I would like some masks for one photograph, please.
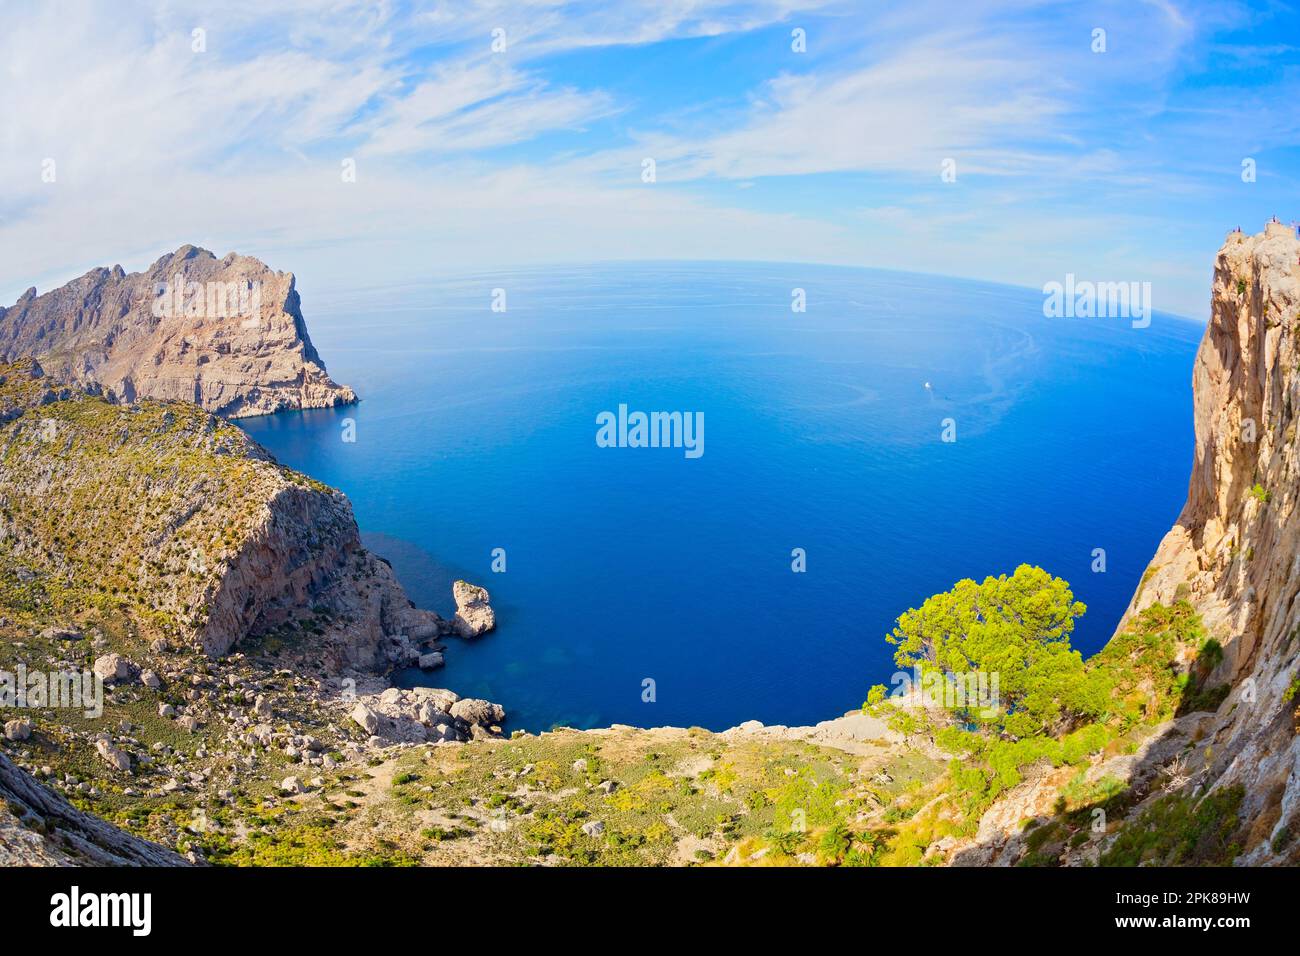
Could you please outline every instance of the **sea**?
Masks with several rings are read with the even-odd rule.
[[[963,579],[1010,573],[1024,562],[1066,579],[1086,608],[1072,642],[1087,657],[1106,643],[1185,496],[1193,449],[1190,378],[1203,325],[1157,311],[1146,328],[1126,318],[1048,318],[1040,290],[917,274],[786,263],[620,262],[465,275],[322,295],[301,288],[309,333],[333,377],[361,395],[357,406],[244,419],[240,425],[284,463],[339,488],[351,499],[366,546],[389,560],[413,600],[450,617],[452,582],[461,577],[489,589],[498,627],[475,641],[450,639],[444,670],[399,672],[398,684],[446,687],[504,705],[510,730],[609,725],[729,727],[750,719],[793,726],[828,719],[860,706],[872,683],[890,684],[897,669],[885,639],[899,614]],[[637,411],[654,422],[658,448],[639,442]]]

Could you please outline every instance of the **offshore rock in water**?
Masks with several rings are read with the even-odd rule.
[[[486,589],[459,580],[453,583],[453,594],[457,607],[453,620],[454,631],[461,637],[470,638],[477,637],[495,628],[495,619],[493,610],[489,605],[489,595]]]

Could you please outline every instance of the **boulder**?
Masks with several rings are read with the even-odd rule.
[[[452,717],[463,720],[472,725],[476,724],[484,726],[498,725],[505,720],[505,709],[500,705],[485,700],[468,698],[456,701],[451,707],[449,712]]]
[[[109,765],[120,772],[129,772],[131,764],[129,755],[121,749],[114,746],[109,739],[100,738],[96,743],[96,750],[99,756]]]
[[[464,742],[465,737],[452,723],[440,723],[426,730],[426,739],[433,743],[457,743]]]
[[[440,652],[435,651],[421,654],[418,659],[418,666],[424,670],[429,670],[444,666],[444,655]]]
[[[32,726],[30,721],[26,719],[13,719],[4,723],[4,734],[5,738],[11,741],[21,741],[30,738],[32,730]]]
[[[375,734],[380,724],[378,715],[363,703],[358,703],[351,712],[350,717],[369,734]]]
[[[386,718],[379,734],[389,741],[401,743],[421,743],[427,740],[428,732],[426,727],[418,720],[412,717],[400,717],[398,718]]]
[[[447,723],[451,719],[448,712],[439,710],[429,701],[422,701],[417,704],[414,717],[427,727],[434,726],[441,723]]]
[[[93,672],[104,681],[123,680],[130,676],[131,666],[130,662],[120,654],[112,653],[97,658],[94,662],[93,667]]]
[[[417,687],[410,692],[417,701],[428,701],[438,711],[449,712],[452,705],[460,699],[458,694],[448,689]]]
[[[161,680],[154,670],[146,669],[141,672],[140,678],[141,684],[151,689],[157,689],[161,687]]]

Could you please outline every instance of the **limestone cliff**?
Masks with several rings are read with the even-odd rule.
[[[1300,448],[1297,444],[1297,411],[1300,407],[1300,241],[1291,227],[1271,222],[1261,235],[1230,234],[1216,259],[1210,320],[1194,366],[1196,454],[1187,501],[1177,523],[1164,538],[1130,607],[1129,617],[1154,603],[1186,598],[1201,614],[1209,633],[1224,647],[1215,677],[1231,683],[1232,691],[1200,733],[1204,747],[1196,748],[1185,772],[1207,790],[1243,784],[1242,817],[1252,823],[1240,862],[1260,863],[1278,859],[1293,847],[1300,824],[1300,743],[1296,723],[1300,636]]]
[[[31,288],[11,308],[0,308],[0,360],[36,357],[52,377],[68,383],[100,383],[110,398],[130,402],[140,397],[188,400],[227,418],[260,415],[282,410],[327,407],[355,402],[354,391],[331,380],[307,333],[293,274],[273,271],[257,259],[231,253],[220,260],[206,250],[187,245],[159,259],[145,272],[127,274],[119,267],[94,269],[64,286],[41,295]]]
[[[1113,639],[1093,663],[1132,670],[1132,680],[1118,690],[1143,699],[1159,723],[1136,727],[1087,761],[1027,768],[1021,781],[982,814],[976,836],[944,846],[947,862],[963,865],[1196,863],[1201,862],[1270,865],[1300,863],[1300,622],[1296,600],[1300,587],[1300,460],[1296,443],[1296,412],[1300,399],[1300,243],[1292,229],[1274,221],[1260,235],[1229,234],[1215,261],[1210,317],[1193,370],[1195,454],[1186,504],[1144,575]],[[1158,702],[1172,691],[1181,697],[1172,713]],[[1093,814],[1099,810],[1106,825],[1097,832]]]
[[[224,655],[244,637],[307,618],[318,660],[329,667],[374,670],[414,662],[418,643],[450,630],[436,614],[412,607],[387,564],[362,548],[349,502],[342,494],[278,464],[240,429],[188,403],[147,401],[112,405],[96,392],[55,383],[31,360],[0,368],[0,579],[8,606],[95,608],[127,612],[148,627],[197,646],[210,655]]]

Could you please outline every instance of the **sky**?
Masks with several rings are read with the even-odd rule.
[[[1294,5],[1268,2],[896,2],[535,1],[426,3],[277,0],[62,2],[58,0],[0,0],[0,303],[11,303],[32,284],[43,291],[103,264],[138,270],[185,243],[251,255],[297,275],[307,318],[317,297],[450,275],[616,259],[729,259],[831,263],[953,275],[1038,288],[1071,273],[1086,281],[1151,281],[1154,308],[1205,321],[1214,253],[1229,229],[1300,218],[1300,15]]]

